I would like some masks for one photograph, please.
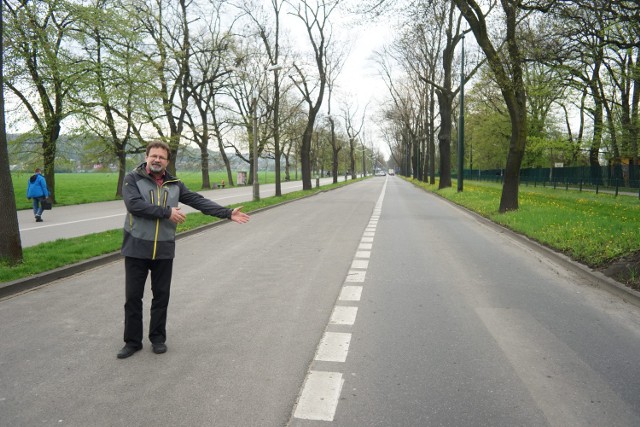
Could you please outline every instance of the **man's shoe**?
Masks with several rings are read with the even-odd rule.
[[[152,343],[152,349],[155,354],[161,354],[166,352],[167,351],[167,347],[166,344],[162,343]]]
[[[36,216],[35,219],[36,217],[36,222],[43,222],[42,218],[40,217],[42,216]]]
[[[136,347],[125,345],[117,354],[117,358],[119,359],[123,359],[127,358],[131,356],[138,351],[143,347]]]

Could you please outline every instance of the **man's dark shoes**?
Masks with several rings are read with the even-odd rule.
[[[161,354],[166,352],[167,351],[167,347],[166,344],[162,343],[152,343],[152,349],[155,354]]]
[[[117,357],[119,359],[123,359],[127,358],[131,356],[138,351],[142,349],[142,347],[137,347],[126,345],[118,352]]]

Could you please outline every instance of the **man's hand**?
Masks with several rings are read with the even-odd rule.
[[[171,210],[171,215],[169,218],[170,221],[176,224],[180,224],[186,221],[186,217],[187,216],[180,211],[180,207],[172,207]]]
[[[250,218],[250,216],[243,212],[241,212],[242,207],[238,207],[233,210],[230,219],[235,222],[240,224],[248,222]]]

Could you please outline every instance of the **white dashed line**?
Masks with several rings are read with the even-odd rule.
[[[360,301],[363,287],[361,286],[344,286],[341,291],[340,295],[339,300],[344,301]]]
[[[348,274],[345,281],[348,282],[353,283],[364,282],[366,273],[366,271],[358,270],[350,270]]]
[[[322,421],[333,421],[344,383],[343,374],[339,372],[330,372],[309,370],[294,412],[293,418]],[[363,234],[349,271],[345,279],[345,283],[364,283],[367,271],[376,229],[386,188],[385,182],[369,222]],[[334,363],[342,363],[346,361],[352,337],[351,333],[326,330],[317,348],[314,361]],[[335,305],[328,324],[327,328],[344,328],[354,325],[358,310],[358,306]],[[361,301],[363,286],[345,284],[340,292],[339,301],[353,303]]]
[[[370,251],[357,251],[355,257],[358,258],[366,258],[366,259],[370,258]]]
[[[335,306],[329,322],[329,324],[336,325],[347,325],[351,326],[355,323],[358,307],[346,306]]]
[[[309,371],[306,378],[305,384],[295,411],[294,417],[302,419],[325,421],[332,421],[336,410],[341,391],[344,381],[341,373],[333,372]]]
[[[330,362],[345,362],[347,357],[349,347],[351,339],[351,333],[325,332],[325,333],[318,347],[315,360]]]
[[[369,261],[368,260],[356,259],[352,261],[351,269],[367,269]]]

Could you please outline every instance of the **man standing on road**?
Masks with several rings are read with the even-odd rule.
[[[41,175],[41,169],[37,168],[36,167],[34,175],[29,178],[27,192],[27,198],[32,199],[33,205],[33,210],[36,222],[43,222],[42,217],[43,210],[42,201],[46,199],[49,195],[49,194],[45,178]]]
[[[150,313],[149,337],[154,354],[166,353],[166,323],[172,273],[172,266],[175,253],[175,237],[177,224],[184,222],[187,217],[180,210],[178,203],[183,203],[212,216],[229,219],[237,223],[246,223],[250,218],[238,208],[232,210],[221,206],[197,193],[191,191],[177,178],[170,175],[166,170],[169,163],[170,150],[168,145],[157,140],[148,144],[146,150],[146,161],[125,176],[123,188],[123,197],[128,213],[125,221],[123,243],[121,251],[125,258],[126,294],[124,336],[125,346],[116,354],[119,359],[127,358],[142,349],[143,329],[142,319],[143,305],[142,301],[147,275],[151,271],[151,288],[153,295]]]

